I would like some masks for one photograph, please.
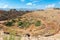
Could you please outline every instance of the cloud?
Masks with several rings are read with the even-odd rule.
[[[25,5],[29,6],[35,6],[36,4],[30,2]]]
[[[19,1],[24,2],[26,0],[21,0]]]
[[[55,6],[55,4],[48,4],[50,5],[46,5],[45,8],[54,8]]]
[[[0,8],[8,8],[8,5],[0,5]]]
[[[4,5],[3,8],[7,8],[8,6],[9,5]]]
[[[33,5],[30,1],[30,3],[25,4],[28,6],[32,6]]]

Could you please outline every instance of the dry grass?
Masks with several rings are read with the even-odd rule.
[[[45,24],[38,27],[36,27],[34,24],[30,25],[27,29],[24,28],[24,29],[21,29],[21,28],[17,27],[17,23],[18,21],[16,21],[15,26],[7,27],[3,25],[3,29],[5,32],[10,32],[10,31],[12,32],[15,31],[17,34],[19,34],[19,35],[21,34],[24,35],[27,34],[27,33],[30,34],[31,36],[41,35],[41,36],[49,36],[49,35],[53,35],[59,32],[59,29],[60,29],[60,10],[45,10],[45,11],[34,11],[34,12],[23,15],[21,19],[22,21],[24,21],[26,20],[30,22],[33,22],[33,23],[36,22],[37,20],[40,20],[42,22],[42,24]],[[41,27],[44,27],[42,30]],[[18,19],[17,19],[18,20]],[[44,26],[45,26],[45,27]],[[12,30],[12,31],[11,30]]]

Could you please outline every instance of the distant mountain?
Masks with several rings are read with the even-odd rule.
[[[0,10],[6,10],[6,11],[11,9],[7,8],[0,8]]]
[[[16,10],[20,11],[18,10],[25,11],[29,11],[40,10],[36,8],[16,8]],[[0,10],[6,10],[7,11],[11,9],[12,8],[0,8]],[[14,8],[13,7],[13,9],[14,9]]]

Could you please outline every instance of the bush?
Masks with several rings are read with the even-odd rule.
[[[19,23],[18,21],[18,26],[22,26],[23,24],[23,22],[21,20]]]
[[[13,26],[13,22],[6,22],[6,24],[4,25],[9,26]]]
[[[14,19],[12,19],[12,22],[15,23],[17,21]]]
[[[21,21],[21,18],[18,18],[18,21]]]
[[[40,26],[41,25],[41,21],[36,21],[35,26]]]
[[[25,28],[29,27],[30,23],[28,22],[24,22],[23,25]]]
[[[28,22],[20,22],[22,21],[18,22],[18,26],[21,28],[26,28],[31,24]]]

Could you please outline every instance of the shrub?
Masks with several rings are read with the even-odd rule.
[[[41,25],[41,21],[36,21],[35,26],[40,26]]]
[[[30,24],[30,23],[25,21],[23,22],[19,21],[21,22],[18,22],[18,26],[21,28],[27,28]]]
[[[20,20],[18,23],[18,26],[22,26],[23,24],[22,20],[21,22]]]
[[[5,25],[8,26],[13,26],[13,22],[6,22]]]
[[[29,27],[30,23],[28,22],[24,22],[22,26],[26,28]]]
[[[18,17],[18,21],[21,21],[20,17],[19,19]]]
[[[17,21],[14,19],[12,19],[12,22],[15,23]]]
[[[22,27],[23,23],[21,20],[19,23],[18,21],[18,25],[20,28],[24,28]]]

